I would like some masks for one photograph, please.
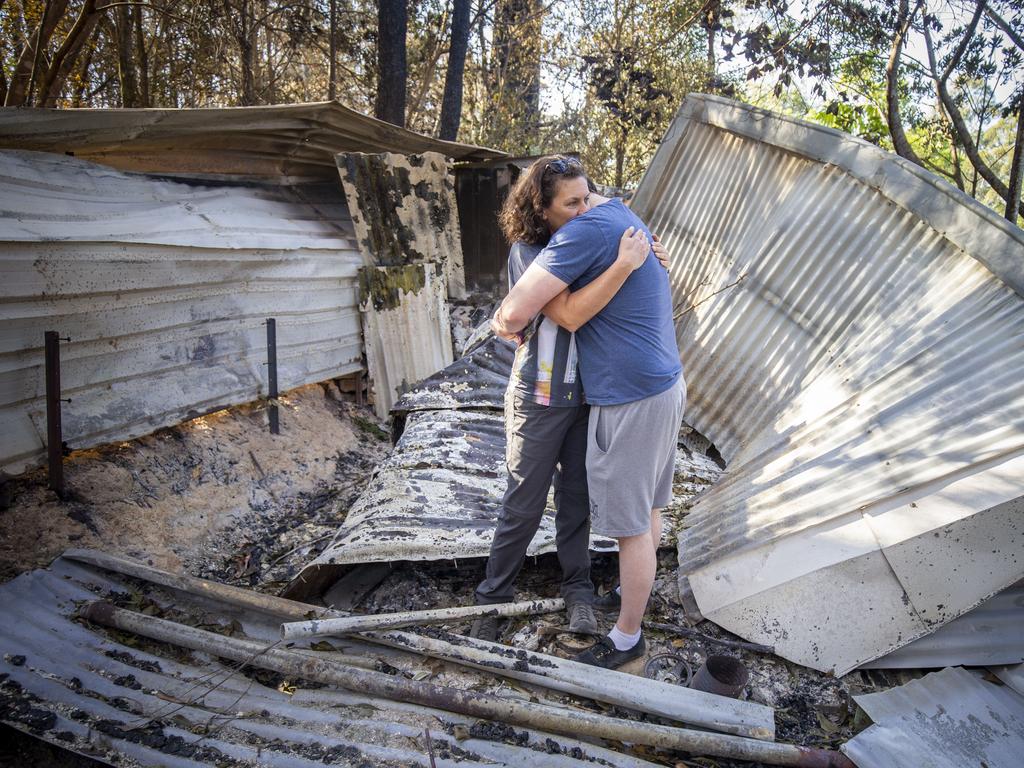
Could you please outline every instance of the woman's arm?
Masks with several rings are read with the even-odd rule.
[[[634,270],[643,265],[650,251],[650,245],[643,231],[629,227],[621,236],[617,260],[598,277],[582,289],[572,292],[566,289],[549,301],[542,309],[542,313],[560,326],[574,332],[604,308]]]

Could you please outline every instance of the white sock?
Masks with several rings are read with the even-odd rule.
[[[621,631],[616,625],[611,630],[608,635],[609,638],[613,643],[616,649],[620,651],[626,651],[632,649],[639,641],[641,637],[642,631],[638,630],[635,634],[628,634]]]
[[[620,586],[616,586],[615,591],[614,589],[615,594],[619,595],[621,598],[621,584]]]

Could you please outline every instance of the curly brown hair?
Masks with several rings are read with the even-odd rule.
[[[583,166],[578,159],[562,155],[552,155],[539,158],[520,176],[507,197],[498,216],[499,224],[507,242],[514,243],[521,240],[534,245],[546,244],[550,236],[550,230],[542,216],[543,210],[551,205],[558,181],[586,176]]]

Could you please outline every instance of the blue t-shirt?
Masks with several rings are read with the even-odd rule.
[[[642,266],[633,272],[604,309],[576,332],[580,370],[588,404],[613,405],[637,401],[667,391],[678,379],[682,370],[674,328],[672,302],[667,273],[651,252]],[[650,234],[643,222],[618,199],[613,199],[571,220],[553,234],[548,244],[534,262],[566,283],[575,291],[591,282],[616,260],[621,234],[630,226],[642,228],[650,240]]]

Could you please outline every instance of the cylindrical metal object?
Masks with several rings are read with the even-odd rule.
[[[64,495],[62,426],[61,421],[61,403],[59,337],[57,331],[48,331],[44,333],[45,345],[45,375],[46,397],[48,467],[49,487],[60,496]]]
[[[340,635],[365,631],[437,623],[480,616],[515,616],[559,612],[565,609],[564,599],[559,598],[551,599],[468,606],[372,615],[357,615],[341,618],[321,618],[305,621],[283,623],[281,629],[283,639],[292,639],[331,635]]]
[[[713,655],[708,657],[695,674],[690,684],[691,688],[718,695],[736,698],[741,693],[749,678],[749,673],[743,664],[735,657],[723,655]]]
[[[266,320],[267,332],[267,353],[269,409],[269,429],[272,434],[279,434],[278,389],[276,342],[276,321],[273,317]]]

